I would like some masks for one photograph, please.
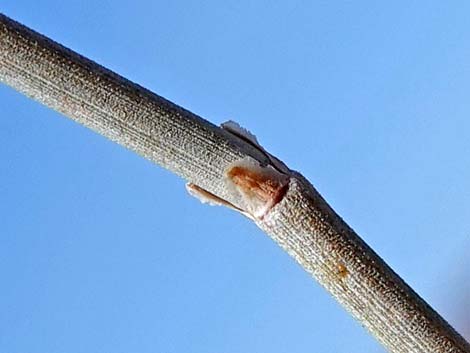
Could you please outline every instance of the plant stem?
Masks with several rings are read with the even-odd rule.
[[[253,142],[222,129],[39,34],[0,14],[0,80],[17,90],[181,176],[215,200],[219,200],[247,214],[260,202],[264,202],[261,213],[251,214],[254,221],[289,253],[391,352],[470,352],[470,345],[398,276],[385,263],[331,208],[311,185],[299,173],[282,167],[280,163]],[[234,170],[236,164],[235,190],[229,186],[227,170]],[[273,187],[260,198],[260,191],[266,191],[266,184]],[[246,160],[255,161],[255,166],[239,163]]]

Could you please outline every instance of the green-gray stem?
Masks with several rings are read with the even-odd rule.
[[[0,80],[21,92],[179,175],[219,198],[242,209],[239,197],[227,188],[225,171],[228,166],[249,156],[264,165],[270,164],[270,158],[256,147],[195,115],[4,16],[0,14]],[[392,352],[470,352],[470,345],[386,265],[342,220],[326,203],[310,184],[299,173],[291,172],[288,190],[284,196],[257,224],[276,241],[310,273],[355,317],[382,343]]]

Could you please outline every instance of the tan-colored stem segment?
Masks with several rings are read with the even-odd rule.
[[[294,174],[290,181],[289,189],[282,200],[257,224],[264,230],[325,288],[391,352],[426,352],[431,353],[470,352],[469,344],[437,313],[394,272],[331,208],[312,186],[302,176]]]
[[[166,100],[0,14],[0,81],[52,108],[112,140],[165,167],[230,205],[243,210],[243,200],[227,187],[225,169],[238,161],[250,157],[264,165],[269,165],[273,160],[264,151]],[[310,273],[356,318],[381,342],[392,352],[470,352],[470,345],[387,266],[334,212],[308,182],[296,173],[290,171],[288,187],[257,223]]]
[[[114,141],[225,199],[231,199],[225,188],[223,173],[225,167],[238,159],[251,156],[258,160],[266,160],[266,156],[251,145],[196,115],[159,96],[47,38],[0,14],[0,81]],[[238,200],[230,200],[234,205]]]

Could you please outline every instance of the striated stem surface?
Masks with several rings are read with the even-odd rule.
[[[191,183],[191,190],[204,198],[230,206],[251,218],[325,288],[391,352],[470,352],[470,345],[398,276],[384,262],[328,205],[308,181],[296,172],[290,170],[250,139],[218,127],[188,111],[137,85],[10,19],[0,13],[0,81],[177,174]],[[238,165],[235,173],[234,165],[246,159],[254,162]],[[231,175],[236,185],[230,185]]]

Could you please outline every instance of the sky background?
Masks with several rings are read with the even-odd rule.
[[[124,1],[2,0],[0,11],[32,28],[217,124],[232,118],[256,134],[266,148],[309,179],[344,219],[423,297],[469,339],[470,333],[470,34],[469,1],[151,1]],[[187,196],[182,179],[6,87],[0,85],[0,351],[9,353],[188,352],[383,352],[382,348],[299,266],[252,223],[228,209],[206,206]]]

